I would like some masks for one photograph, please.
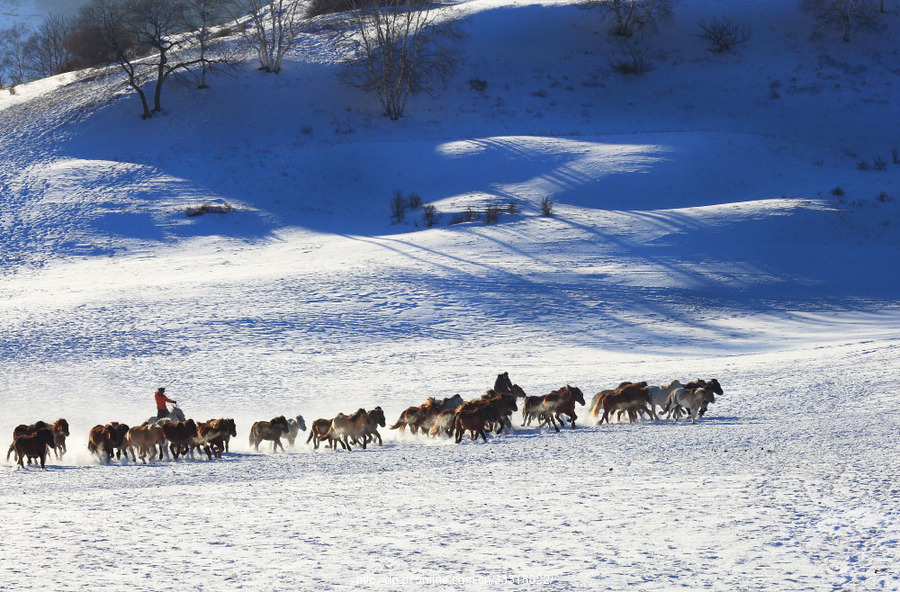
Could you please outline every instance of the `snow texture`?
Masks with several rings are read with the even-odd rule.
[[[401,121],[383,119],[374,97],[341,85],[322,33],[307,32],[277,76],[257,72],[250,57],[232,76],[214,76],[207,91],[176,83],[164,90],[164,114],[143,122],[137,100],[115,75],[63,75],[0,93],[0,434],[22,423],[66,417],[72,427],[68,456],[41,469],[0,466],[0,590],[760,590],[900,590],[898,421],[900,200],[897,5],[890,2],[884,28],[842,43],[838,33],[818,32],[793,2],[700,0],[675,4],[675,19],[650,40],[650,71],[638,78],[614,73],[617,46],[595,13],[564,2],[471,1],[455,5],[465,22],[464,59],[445,90],[435,97],[414,95]],[[251,423],[283,414],[314,419],[381,405],[392,424],[403,409],[437,396],[479,397],[503,370],[531,396],[572,383],[589,396],[624,381],[718,378],[726,392],[696,424],[663,420],[598,426],[580,406],[576,430],[520,429],[475,443],[382,431],[384,447],[334,452],[298,443],[285,454],[246,445]],[[174,380],[167,392],[192,418],[234,417],[239,436],[222,460],[99,463],[85,448],[90,427],[113,420],[136,425],[153,413],[153,390]],[[733,54],[713,55],[695,34],[698,19],[729,15],[752,28],[752,39]],[[395,190],[437,206],[441,219],[428,229],[419,210],[392,225],[389,204]],[[185,212],[204,203],[233,205],[232,213],[187,217]],[[499,205],[498,223],[459,219]],[[542,200],[553,202],[553,216],[541,216]]]

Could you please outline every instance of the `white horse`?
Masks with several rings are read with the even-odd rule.
[[[287,434],[289,445],[293,447],[297,436],[300,431],[306,431],[307,427],[304,418],[300,415],[298,415],[294,418],[289,418],[288,420],[289,430]]]
[[[664,411],[668,411],[672,408],[679,406],[687,409],[692,423],[694,423],[701,409],[705,409],[708,404],[716,402],[713,390],[702,387],[692,391],[684,388],[677,389],[672,392],[666,405]],[[676,414],[676,422],[678,417]]]
[[[678,389],[684,388],[681,382],[676,379],[672,381],[666,386],[652,386],[648,387],[650,398],[650,408],[655,414],[657,405],[662,411],[666,406],[669,398],[672,393]]]
[[[178,406],[173,406],[171,410],[166,416],[161,417],[154,416],[145,421],[143,425],[158,425],[163,423],[185,421],[186,418],[182,410]]]

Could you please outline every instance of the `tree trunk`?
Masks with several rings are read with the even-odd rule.
[[[153,112],[161,112],[161,94],[163,84],[167,75],[166,69],[167,63],[167,53],[165,49],[159,49],[159,62],[157,68],[157,77],[154,95],[154,105]]]

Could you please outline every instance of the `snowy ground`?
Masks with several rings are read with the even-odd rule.
[[[466,61],[441,97],[415,97],[401,122],[382,119],[372,98],[340,86],[320,39],[309,34],[279,77],[256,73],[252,61],[202,94],[184,85],[166,89],[164,116],[144,122],[133,95],[107,98],[117,79],[42,80],[0,97],[0,275],[0,435],[22,423],[66,417],[72,426],[69,456],[43,471],[0,466],[0,590],[54,589],[443,590],[533,589],[900,590],[897,461],[898,431],[900,166],[891,159],[900,142],[896,105],[900,40],[893,29],[844,44],[830,35],[813,37],[802,13],[779,2],[704,2],[683,3],[653,45],[653,71],[638,79],[611,73],[611,44],[595,27],[596,15],[563,3],[467,2]],[[719,379],[726,392],[697,425],[667,421],[595,426],[584,409],[575,431],[520,430],[477,443],[427,439],[384,430],[385,447],[349,452],[313,451],[300,444],[288,454],[255,453],[245,444],[251,422],[281,414],[318,418],[381,404],[390,420],[429,396],[479,396],[502,370],[532,395],[573,383],[589,396],[624,380]],[[193,418],[235,417],[239,434],[232,453],[221,460],[100,465],[85,450],[89,427],[114,420],[136,425],[153,413],[152,391],[175,378],[169,392]],[[712,56],[691,33],[698,17],[733,13],[753,26],[752,41],[737,55]],[[427,229],[419,212],[392,226],[388,203],[397,188],[438,206],[441,222]],[[513,201],[518,210],[494,223],[448,224],[456,212]],[[222,199],[240,208],[227,216],[185,217],[185,208]],[[543,197],[554,201],[554,217],[539,216]],[[879,157],[886,170],[858,170]],[[470,89],[474,77],[489,83],[482,93]]]

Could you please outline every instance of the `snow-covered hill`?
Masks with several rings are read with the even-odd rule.
[[[382,118],[375,98],[341,85],[323,39],[309,32],[278,76],[257,73],[252,59],[205,91],[174,84],[164,91],[165,114],[143,122],[136,99],[114,78],[40,80],[0,98],[0,274],[0,434],[20,423],[65,416],[73,426],[69,455],[43,472],[6,466],[0,488],[4,549],[0,554],[0,589],[70,588],[449,589],[898,589],[897,459],[898,266],[900,212],[898,14],[885,15],[886,29],[845,42],[814,29],[792,2],[681,2],[647,52],[652,68],[641,78],[615,74],[616,49],[593,13],[564,2],[476,2],[458,5],[465,19],[464,61],[441,95],[414,97],[400,122]],[[258,455],[244,444],[251,422],[284,413],[313,419],[381,404],[390,419],[429,396],[479,396],[504,370],[532,396],[572,383],[590,395],[623,381],[719,378],[726,392],[697,425],[664,421],[596,426],[584,410],[575,431],[527,430],[461,445],[383,430],[386,446],[364,451]],[[152,413],[154,388],[175,379],[168,393],[196,419],[226,416],[238,419],[239,443],[223,461],[101,466],[85,451],[87,431],[98,422],[140,423]],[[694,35],[698,18],[731,15],[754,31],[737,54],[712,55]],[[396,190],[435,205],[442,217],[429,229],[419,211],[392,225],[389,201]],[[187,217],[184,210],[208,202],[235,205],[231,214]],[[498,223],[454,222],[491,204],[503,209]],[[540,215],[544,198],[553,202],[553,217]],[[25,558],[10,549],[39,549]]]

